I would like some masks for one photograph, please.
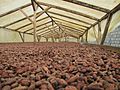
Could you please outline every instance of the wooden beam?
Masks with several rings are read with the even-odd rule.
[[[37,26],[35,27],[37,28],[49,23],[51,23],[51,21],[49,21],[47,22]],[[25,33],[34,29],[32,28],[30,29],[29,29],[23,32]]]
[[[98,38],[100,44],[101,41],[101,22],[99,22],[98,25]]]
[[[1,28],[11,31],[17,32],[20,33],[18,32],[23,33],[25,32],[16,31],[13,29],[2,27],[0,25],[0,29]],[[32,33],[24,33],[26,34],[33,35]]]
[[[91,29],[90,28],[94,27],[96,25],[103,20],[107,18],[108,18],[109,15],[113,15],[115,13],[120,10],[120,3],[115,7],[110,11],[110,12],[105,15],[100,19],[98,19],[100,20],[96,22],[87,29],[86,31]],[[83,35],[84,35],[84,34],[83,33]]]
[[[23,13],[21,14],[25,15],[28,20],[32,23],[33,23],[33,22],[27,14],[21,9],[18,9]]]
[[[36,32],[36,10],[34,11],[33,24],[33,29],[34,27],[33,31],[34,33],[33,32],[34,42],[36,42],[36,35],[37,37]]]
[[[38,14],[37,14],[36,18],[37,18],[43,14],[43,13],[49,11],[47,10],[51,9],[51,7],[49,7],[45,9]]]
[[[15,24],[19,22],[27,19],[26,17],[24,18],[23,18],[19,20],[13,22],[3,26],[3,27],[7,27],[11,25]],[[33,17],[35,15],[31,15],[28,17]],[[39,14],[41,12],[36,13]],[[31,22],[31,24],[32,24],[32,23]]]
[[[69,31],[69,35],[71,32],[73,36],[77,35],[79,36],[79,34],[75,33],[73,35],[73,31],[69,30],[71,29],[66,29],[64,26],[64,31],[68,33]],[[77,36],[75,37],[79,38]]]
[[[63,30],[67,30],[70,31],[75,34],[77,35],[81,35],[83,33],[77,32],[76,32],[72,29],[64,27],[65,29]]]
[[[12,10],[2,14],[0,16],[1,17],[5,16],[14,12],[20,10],[18,9],[22,9],[27,7],[31,5],[31,3],[29,3],[25,5]]]
[[[106,35],[107,35],[110,24],[112,18],[112,14],[111,13],[108,17],[107,21],[103,35],[101,42],[101,45],[104,44],[105,38],[106,40]]]
[[[110,10],[105,8],[104,8],[94,5],[83,2],[76,0],[62,0],[64,1],[76,4],[82,6],[92,9],[106,13],[110,12]]]
[[[91,28],[96,25],[103,20],[107,19],[110,14],[112,14],[112,15],[118,11],[120,10],[120,3],[108,13],[105,15],[100,19],[98,20],[100,21],[96,22],[87,29],[90,30],[90,28]]]
[[[98,38],[96,34],[96,30],[94,25],[93,30],[94,34],[97,44],[99,44]]]
[[[85,40],[87,44],[88,42],[88,31],[86,31],[85,36]]]
[[[14,30],[18,31],[18,30],[28,26],[32,24],[33,23],[29,23],[16,29]],[[37,22],[41,21],[48,18],[49,17],[47,17],[43,18],[35,21]]]
[[[81,20],[68,16],[60,14],[53,12],[48,11],[48,13],[49,13],[60,16],[70,19],[80,22],[85,23],[83,24],[93,25],[91,23]]]
[[[72,10],[65,8],[57,6],[54,5],[41,2],[38,1],[39,4],[42,5],[49,6],[53,8],[54,8],[68,12],[82,16],[90,19],[98,21],[99,19],[95,17],[87,15],[83,13]]]
[[[39,34],[45,31],[58,27],[59,26],[56,26],[52,27],[43,31],[42,31],[36,34]]]
[[[47,26],[46,26],[42,28],[40,28],[40,29],[35,32],[37,32],[41,30],[45,29],[52,26],[53,25],[49,25]],[[32,31],[32,33],[33,33],[33,32]]]
[[[47,14],[48,18],[49,16],[52,22],[53,25],[53,22],[63,31],[62,29],[53,19],[47,12],[48,11],[43,11]],[[39,7],[43,10],[45,9],[39,4],[39,3],[34,0],[33,0],[38,6]],[[51,7],[50,5],[49,7]]]
[[[88,28],[87,26],[79,24],[66,20],[62,19],[52,16],[50,16],[54,19],[61,20],[62,21],[70,23],[81,27]]]
[[[58,21],[56,22],[62,23],[62,25],[75,30],[78,31],[84,32],[86,29],[76,28],[75,28],[71,26],[69,26],[62,22]]]
[[[19,34],[21,38],[22,42],[24,42],[24,32],[22,37],[22,35],[19,31]]]

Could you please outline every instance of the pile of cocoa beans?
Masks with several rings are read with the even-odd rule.
[[[120,90],[120,53],[114,51],[110,49],[96,45],[93,46],[89,45],[82,45],[78,43],[66,42],[67,43],[60,42],[62,43],[51,43],[47,42],[49,43],[18,43],[0,44],[0,90]]]

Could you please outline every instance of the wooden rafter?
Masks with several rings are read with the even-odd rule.
[[[7,27],[14,24],[27,19],[26,17],[24,18],[23,18],[19,20],[15,21],[4,26],[2,27]],[[34,16],[33,14],[29,16],[30,18]],[[39,12],[38,11],[37,15],[42,12],[43,11]],[[32,23],[31,22],[31,24],[32,24]]]
[[[101,42],[101,44],[104,44],[105,39],[109,28],[112,17],[112,15],[111,13],[108,17],[107,21],[103,35]]]
[[[83,2],[76,0],[62,0],[64,1],[72,3],[86,7],[99,11],[106,13],[110,12],[110,10],[108,9],[97,6]]]
[[[46,26],[37,30],[36,32],[38,32],[42,30],[52,26],[52,24],[47,26]],[[33,32],[32,31],[32,33],[33,33]]]
[[[44,11],[51,20],[53,25],[53,21],[60,29],[60,30],[64,31],[62,29],[53,19],[47,12],[48,11]],[[37,2],[35,1],[37,0],[33,0],[34,3],[37,3],[35,4],[43,10],[45,9]],[[49,7],[51,7],[50,5]]]
[[[53,29],[59,26],[54,26],[48,29],[45,29],[45,30],[38,33],[36,34],[39,34],[45,31]]]
[[[16,29],[14,30],[18,31],[19,30],[32,24],[33,23],[29,23]],[[49,17],[45,17],[43,18],[35,21],[37,22],[41,21],[48,18]]]
[[[87,26],[79,24],[66,20],[62,19],[52,16],[50,16],[54,18],[53,19],[61,20],[62,21],[70,23],[81,27],[88,28]]]
[[[80,35],[83,33],[79,32],[78,32],[72,29],[68,28],[64,26],[63,25],[64,29],[65,30],[66,30],[70,31],[75,34]]]
[[[27,7],[31,5],[31,3],[30,3],[28,4],[27,4],[23,6],[17,8],[5,13],[1,14],[0,17],[2,17],[12,13],[19,10],[20,9],[26,8]]]
[[[18,32],[23,33],[25,32],[16,31],[13,29],[2,27],[0,27],[0,28],[4,28],[11,31],[17,32],[20,33]],[[24,33],[26,34],[33,35],[32,33]]]
[[[36,19],[37,18],[42,15],[42,14],[52,8],[50,7],[49,7],[45,9],[38,14],[36,15]]]
[[[84,32],[86,29],[78,28],[72,27],[62,22],[58,21],[56,22],[62,23],[62,25],[75,30],[78,31]]]
[[[36,28],[40,27],[44,25],[52,22],[53,21],[49,21],[40,25],[37,25]],[[29,31],[33,30],[33,28],[26,30],[23,32],[25,33]]]
[[[56,13],[54,12],[50,12],[49,10],[48,14],[49,13],[60,16],[71,19],[76,21],[81,22],[85,24],[92,25],[91,23],[81,20],[68,16],[61,14]]]
[[[72,10],[65,8],[57,6],[54,5],[41,2],[38,1],[39,4],[42,5],[49,6],[53,8],[54,8],[68,12],[82,16],[90,19],[98,21],[99,19],[95,17],[84,14],[83,13]]]
[[[96,25],[103,20],[107,19],[110,14],[114,14],[116,12],[120,10],[120,4],[119,4],[114,8],[110,11],[110,12],[105,15],[100,19],[98,20],[100,21],[96,22],[88,28],[88,30],[94,26]]]
[[[105,15],[100,19],[98,19],[100,20],[96,22],[87,29],[86,31],[91,29],[90,28],[94,27],[96,25],[103,20],[107,18],[108,18],[109,15],[113,15],[115,13],[120,10],[120,3],[115,7],[110,11],[110,12]],[[83,33],[83,35],[84,35],[84,34]]]
[[[33,22],[29,16],[21,9],[19,9],[23,14],[24,15],[25,15],[28,20],[32,23],[33,23]]]

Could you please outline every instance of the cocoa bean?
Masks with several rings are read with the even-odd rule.
[[[77,90],[77,88],[73,86],[68,86],[64,89],[67,90]]]
[[[7,85],[3,87],[2,90],[11,90],[11,87],[8,85]]]
[[[76,75],[72,77],[67,80],[67,83],[71,83],[75,81],[79,78],[79,74],[76,74]]]

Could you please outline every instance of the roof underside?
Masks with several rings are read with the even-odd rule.
[[[36,0],[47,12],[58,25],[55,24],[53,25],[51,18],[50,19],[46,13],[45,13],[38,17],[37,18],[37,23],[36,27],[37,31],[36,30],[37,35],[40,35],[46,37],[52,37],[53,35],[57,37],[58,36],[56,32],[61,33],[60,28],[63,30],[64,30],[65,34],[67,34],[77,38],[78,37],[84,34],[86,30],[87,30],[96,23],[102,18],[109,13],[113,9],[118,5],[120,4],[120,0]],[[33,10],[31,2],[31,0],[0,0],[0,27],[7,28],[11,30],[24,33],[33,34],[33,25],[26,17],[21,11],[20,8],[23,11],[33,20],[34,13]],[[38,16],[41,11],[42,13],[42,9],[38,7],[37,12]],[[79,2],[79,6],[78,4]]]

